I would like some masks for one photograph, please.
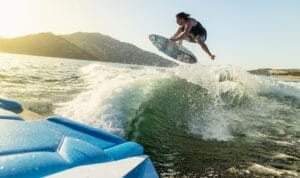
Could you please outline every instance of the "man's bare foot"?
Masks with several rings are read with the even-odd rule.
[[[215,55],[212,55],[210,56],[212,61],[213,60],[215,59]]]

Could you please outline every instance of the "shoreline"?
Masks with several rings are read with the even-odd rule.
[[[270,77],[282,78],[291,79],[300,79],[300,76],[288,75],[271,75]]]
[[[292,79],[300,79],[300,76],[290,75],[268,75],[256,74],[250,73],[250,74],[258,76],[262,76],[269,77],[277,78]]]

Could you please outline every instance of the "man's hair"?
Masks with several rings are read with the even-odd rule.
[[[191,15],[184,12],[181,12],[177,14],[176,17],[178,17],[180,19],[188,20],[190,16]]]

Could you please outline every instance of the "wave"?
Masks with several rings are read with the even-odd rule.
[[[105,64],[92,64],[85,67],[81,68],[82,79],[87,83],[88,87],[81,93],[71,101],[58,104],[60,106],[55,112],[64,116],[105,129],[116,134],[123,136],[125,135],[124,130],[127,118],[138,110],[140,104],[147,100],[150,95],[150,92],[152,87],[152,83],[164,77],[161,72],[150,68],[149,69],[139,68],[137,66],[131,67],[121,67]]]
[[[133,139],[137,138],[139,133],[155,129],[159,133],[166,129],[170,130],[180,128],[182,133],[198,136],[203,139],[215,139],[221,141],[227,141],[244,136],[259,137],[272,134],[273,130],[269,132],[259,129],[259,125],[265,125],[273,121],[260,120],[260,118],[270,117],[273,113],[291,107],[299,108],[300,92],[298,88],[284,83],[257,76],[252,75],[247,72],[232,66],[218,66],[186,65],[173,68],[163,68],[126,65],[102,64],[91,64],[81,68],[79,77],[86,83],[87,87],[71,101],[59,103],[55,113],[86,123],[99,127],[119,135]],[[158,125],[152,129],[151,124]]]

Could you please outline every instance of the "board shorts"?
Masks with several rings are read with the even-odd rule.
[[[191,32],[193,31],[191,31],[188,36],[189,37],[189,41],[194,43],[196,42],[195,38],[199,35],[201,40],[204,42],[206,41],[207,37],[207,33],[205,29],[203,28],[196,31]]]

